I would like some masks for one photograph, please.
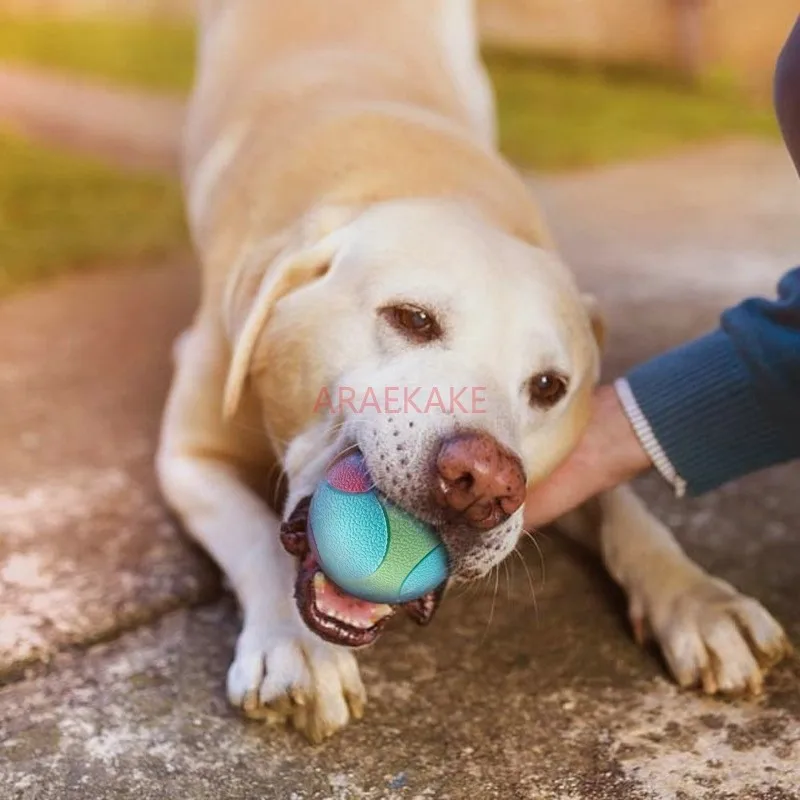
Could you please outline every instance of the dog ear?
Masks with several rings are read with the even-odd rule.
[[[232,276],[233,280],[227,288],[224,310],[227,331],[232,348],[232,355],[224,391],[223,414],[227,420],[236,413],[241,400],[258,340],[276,304],[280,299],[303,286],[320,279],[328,272],[333,258],[344,240],[344,228],[339,228],[330,232],[332,225],[314,225],[315,231],[328,233],[313,244],[308,244],[308,229],[305,225],[301,235],[277,237],[252,250]]]
[[[591,294],[583,294],[582,299],[590,321],[591,328],[599,350],[603,351],[606,339],[606,326],[605,319],[599,306],[597,299]]]

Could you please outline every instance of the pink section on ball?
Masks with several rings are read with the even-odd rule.
[[[326,480],[335,489],[351,494],[366,493],[372,489],[372,481],[366,469],[363,458],[359,453],[354,453],[335,463],[327,473]]]

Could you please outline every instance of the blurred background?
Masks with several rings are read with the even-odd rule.
[[[185,247],[185,234],[173,167],[181,99],[191,84],[193,63],[193,0],[0,0],[0,292],[6,293],[34,279],[96,264],[122,264],[156,258]],[[774,60],[798,10],[794,0],[479,0],[479,12],[487,59],[498,93],[503,151],[521,167],[543,173],[583,168],[659,154],[694,143],[740,135],[775,138],[777,133],[769,102]]]

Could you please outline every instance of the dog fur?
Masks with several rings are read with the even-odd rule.
[[[220,565],[242,605],[243,625],[227,680],[230,701],[250,716],[290,721],[312,741],[320,741],[362,714],[366,697],[353,650],[324,642],[304,624],[293,598],[296,564],[279,543],[280,520],[312,491],[332,457],[348,446],[359,446],[381,491],[425,519],[426,465],[439,441],[460,426],[478,427],[519,456],[531,483],[547,475],[575,444],[587,420],[589,400],[598,375],[599,321],[556,252],[528,188],[497,152],[493,97],[479,54],[472,0],[201,0],[198,69],[185,130],[183,169],[187,214],[202,270],[202,299],[192,324],[175,346],[175,374],[164,416],[157,466],[163,493],[188,530]],[[667,530],[625,486],[597,499],[594,513],[579,510],[562,521],[565,531],[599,550],[611,575],[627,592],[635,631],[651,628],[677,681],[713,692],[761,691],[763,670],[788,648],[782,629],[760,605],[691,563]],[[425,387],[479,385],[486,388],[490,413],[468,418],[458,412],[421,415],[412,430],[406,414],[315,414],[318,392],[346,385],[358,391],[412,382]],[[444,530],[456,581],[482,576],[514,548],[522,528],[522,510],[481,537]],[[376,310],[391,302],[412,302],[435,310],[446,321],[447,341],[442,346],[415,347],[382,322]],[[569,377],[568,393],[552,410],[532,409],[524,392],[526,377],[554,367]],[[270,505],[276,472],[286,475],[286,503]]]

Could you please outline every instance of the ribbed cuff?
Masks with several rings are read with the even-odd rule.
[[[686,482],[677,471],[655,435],[646,417],[642,411],[634,395],[626,378],[620,378],[614,382],[614,388],[618,399],[626,415],[641,446],[660,475],[673,487],[676,497],[683,497],[686,491]]]
[[[791,458],[783,437],[758,399],[753,387],[753,379],[725,332],[718,330],[638,366],[625,377],[637,405],[670,465],[685,483],[689,493],[695,495],[704,493],[738,477]]]

